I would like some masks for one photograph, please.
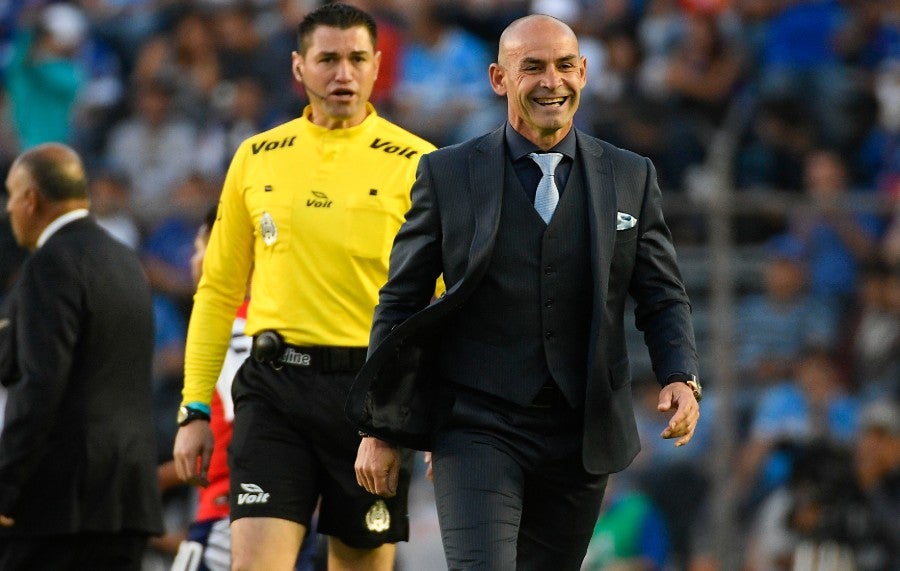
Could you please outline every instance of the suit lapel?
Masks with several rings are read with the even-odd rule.
[[[616,201],[613,172],[610,162],[603,154],[603,149],[593,138],[587,137],[576,131],[581,161],[584,166],[587,189],[587,198],[591,245],[592,270],[596,291],[601,297],[594,296],[597,302],[605,303],[605,294],[608,284],[610,265],[615,243]]]
[[[464,281],[477,283],[487,267],[495,242],[498,229],[503,190],[505,163],[504,128],[501,127],[483,138],[481,142],[475,147],[469,156],[469,182],[468,189],[475,220],[475,229],[469,252],[469,263]]]

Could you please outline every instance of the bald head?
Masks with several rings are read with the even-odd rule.
[[[44,229],[57,218],[68,212],[89,207],[86,176],[81,160],[75,151],[64,145],[56,143],[48,143],[29,149],[16,158],[9,170],[6,180],[8,196],[6,207],[14,236],[19,244],[30,250],[35,248]]]
[[[498,63],[491,64],[489,71],[492,88],[496,94],[507,98],[509,124],[520,134],[543,150],[550,149],[570,132],[580,99],[580,94],[586,83],[586,59],[580,55],[577,37],[569,26],[557,19],[546,15],[531,15],[515,21],[504,30],[499,41]]]
[[[82,200],[88,198],[88,186],[82,161],[76,152],[68,146],[57,143],[46,143],[27,150],[18,157],[13,164],[12,168],[21,167],[27,170],[39,191],[49,202],[58,202],[70,200]]]
[[[502,32],[499,41],[498,63],[502,66],[507,66],[511,55],[522,50],[536,37],[552,37],[562,40],[570,40],[577,48],[577,38],[573,30],[565,23],[553,17],[542,14],[535,14],[520,18],[514,21]]]

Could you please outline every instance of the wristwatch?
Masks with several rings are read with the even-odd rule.
[[[678,372],[670,375],[667,379],[668,383],[679,382],[685,383],[691,390],[695,399],[699,403],[702,399],[702,387],[697,376],[692,374]]]
[[[206,412],[202,410],[188,406],[181,406],[178,411],[177,420],[178,425],[183,427],[195,420],[201,420],[210,421],[210,415]]]

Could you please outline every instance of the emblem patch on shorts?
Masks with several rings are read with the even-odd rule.
[[[379,499],[369,509],[365,517],[366,527],[369,531],[376,532],[382,532],[387,531],[390,527],[390,514],[384,501]]]
[[[273,217],[267,212],[263,212],[260,222],[260,233],[266,246],[271,246],[277,239],[277,229]]]

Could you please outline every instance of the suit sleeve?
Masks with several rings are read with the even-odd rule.
[[[23,275],[17,286],[17,300],[14,319],[20,378],[9,386],[5,423],[0,441],[0,513],[9,514],[23,484],[33,471],[60,411],[68,387],[76,345],[80,337],[83,307],[82,285],[74,269],[64,261],[37,254],[23,267]]]
[[[421,309],[427,306],[435,292],[435,285],[442,268],[440,217],[432,179],[429,155],[424,155],[419,162],[416,179],[411,190],[411,207],[394,241],[390,257],[388,280],[379,293],[379,302],[375,309],[372,332],[369,345],[370,354],[390,332],[392,328]]]
[[[662,381],[675,372],[698,374],[698,361],[691,318],[691,309],[678,266],[671,234],[664,220],[661,203],[661,195],[654,168],[650,160],[645,158],[646,177],[643,202],[639,219],[639,240],[634,268],[629,287],[630,294],[636,302],[635,321],[637,328],[643,332],[656,376]]]

